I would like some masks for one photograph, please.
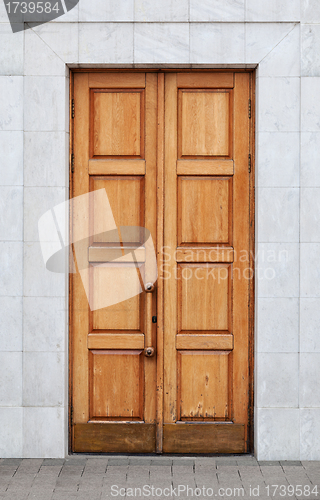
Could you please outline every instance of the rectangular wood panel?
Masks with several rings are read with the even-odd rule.
[[[177,87],[180,88],[233,88],[234,84],[234,75],[232,72],[228,73],[208,72],[193,72],[189,73],[186,72],[182,73],[177,73]]]
[[[223,333],[224,332],[213,334],[208,332],[200,334],[198,333],[189,332],[187,333],[181,333],[176,336],[176,346],[177,350],[193,350],[197,349],[202,350],[233,350],[233,334]]]
[[[177,174],[180,175],[228,175],[233,175],[234,171],[234,164],[233,160],[177,160]]]
[[[134,247],[119,245],[118,247],[96,246],[90,246],[88,250],[88,258],[89,262],[110,262],[115,261],[125,263],[132,263],[136,262],[140,263],[145,262],[146,257],[146,253],[145,248],[136,246]]]
[[[189,248],[191,247],[178,247],[175,253],[175,258],[176,262],[203,262],[207,263],[222,262],[228,262],[232,263],[234,259],[234,251],[232,247],[200,248],[202,247]]]
[[[146,164],[145,160],[105,160],[105,159],[94,160],[89,160],[89,174],[102,176],[109,175],[144,175],[146,171]]]
[[[145,88],[145,76],[146,76],[144,72],[139,73],[135,73],[127,72],[129,73],[110,72],[104,72],[102,73],[97,72],[89,73],[89,88],[114,88],[119,87],[119,83],[121,86],[121,88]]]
[[[92,333],[88,335],[88,349],[144,349],[144,335],[135,332],[125,333],[118,333],[115,332],[111,333]]]
[[[164,426],[163,434],[164,432],[163,451],[166,453],[205,453],[241,453],[245,452],[245,424],[210,424],[206,423],[202,424],[189,424],[185,423],[171,424],[166,423]]]
[[[155,449],[155,424],[125,423],[87,423],[85,424],[74,424],[73,433],[74,451],[80,453],[152,453]]]

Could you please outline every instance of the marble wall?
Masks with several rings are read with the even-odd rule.
[[[256,67],[256,246],[258,278],[256,283],[255,372],[255,453],[260,460],[320,459],[320,265],[320,4],[318,0],[184,0],[124,0],[117,2],[102,0],[80,0],[76,8],[55,21],[13,34],[2,1],[0,7],[0,167],[0,246],[1,252],[0,299],[0,457],[64,457],[67,452],[68,329],[67,320],[67,277],[47,272],[42,263],[37,228],[38,219],[47,209],[68,198],[68,101],[69,67],[151,66],[220,67]]]

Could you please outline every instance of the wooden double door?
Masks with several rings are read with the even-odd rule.
[[[243,453],[251,450],[251,409],[252,404],[251,327],[253,277],[250,253],[252,244],[251,141],[251,72],[194,71],[102,71],[98,72],[77,72],[73,74],[71,198],[76,201],[71,213],[72,258],[76,264],[70,279],[70,447],[73,452],[190,453]]]

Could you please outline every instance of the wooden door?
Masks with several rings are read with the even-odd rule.
[[[75,272],[71,275],[70,342],[71,364],[71,450],[78,452],[240,453],[248,450],[250,397],[249,356],[250,345],[249,324],[251,279],[250,244],[250,119],[248,113],[250,94],[250,74],[238,72],[154,72],[74,73],[73,167],[71,197],[76,200],[72,206],[72,257],[75,261]],[[157,254],[158,280],[153,259],[153,245]]]

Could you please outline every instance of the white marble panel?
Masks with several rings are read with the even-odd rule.
[[[282,21],[300,21],[300,0],[268,0],[267,2],[264,0],[246,0],[246,21],[252,22],[253,21],[273,22]]]
[[[22,352],[0,352],[0,407],[17,407],[22,406]]]
[[[240,23],[192,23],[190,26],[190,63],[235,64],[244,62],[245,53],[245,41],[244,24]]]
[[[120,64],[133,63],[133,23],[81,23],[79,26],[79,60],[82,63],[97,63]]]
[[[257,309],[257,331],[256,348],[258,352],[277,353],[293,353],[299,351],[299,300],[296,298],[260,298],[256,305]]]
[[[3,23],[8,23],[9,21],[5,6],[4,2],[0,3],[0,22]]]
[[[298,187],[299,185],[299,133],[293,132],[262,132],[257,134],[257,147],[256,155],[258,168],[256,173],[257,177],[257,185],[260,187]]]
[[[23,237],[23,190],[22,186],[0,186],[0,240],[5,241],[21,241]]]
[[[22,351],[22,297],[0,297],[0,315],[1,319],[0,324],[0,351]]]
[[[301,19],[300,19],[302,23],[320,23],[320,4],[318,0],[301,0]]]
[[[287,78],[281,77],[261,77],[259,80],[259,98],[257,103],[258,125],[258,131],[263,132],[283,131],[290,132],[300,131],[300,79],[296,77]]]
[[[301,80],[301,128],[302,132],[320,132],[320,99],[315,98],[320,94],[320,77],[302,77]]]
[[[39,241],[38,222],[41,216],[45,214],[47,211],[66,200],[66,189],[62,187],[26,187],[24,191],[24,237],[25,241]]]
[[[175,63],[180,64],[189,62],[189,25],[186,23],[136,23],[134,26],[134,63]]]
[[[246,23],[246,63],[260,63],[264,66],[268,66],[270,73],[266,75],[264,68],[261,75],[261,66],[259,66],[259,76],[297,76],[290,73],[294,71],[300,70],[300,61],[299,46],[299,27],[291,23]],[[292,48],[290,51],[290,44],[293,44]],[[289,71],[289,73],[282,73],[285,71]],[[269,59],[269,63],[264,61]],[[293,61],[294,58],[298,60]],[[281,74],[278,74],[279,70]]]
[[[54,23],[47,23],[39,25],[31,25],[34,32],[44,44],[48,47],[65,63],[78,63],[78,36],[79,34],[78,23],[62,23],[56,22]],[[45,75],[44,71],[41,75]],[[36,54],[34,54],[35,58]]]
[[[66,100],[65,83],[66,78],[57,76],[26,76],[24,86],[25,105],[24,118],[24,123],[25,131],[62,131],[66,129],[66,121],[65,104]]]
[[[300,298],[300,352],[316,352],[320,353],[320,337],[319,333],[320,317],[320,298]]]
[[[291,30],[277,46],[260,61],[259,70],[259,76],[278,76],[287,77],[300,76],[300,25],[297,25]]]
[[[65,302],[65,298],[51,297],[25,297],[23,306],[24,314],[23,323],[24,335],[23,339],[24,351],[63,351],[67,348],[65,337],[66,322],[67,314]]]
[[[299,397],[299,362],[298,353],[258,353],[257,356],[256,390],[257,408],[282,408],[286,407],[291,408],[298,407]]]
[[[81,0],[79,4],[79,22],[89,22],[93,21],[97,22],[126,21],[134,21],[134,0],[123,0],[120,2],[114,2],[102,0],[96,0],[93,2],[90,0]]]
[[[46,44],[33,30],[26,30],[25,34],[24,55],[24,74],[30,76],[42,75],[63,76],[65,75],[65,63],[54,51],[51,47]]]
[[[0,76],[0,130],[23,130],[23,76]]]
[[[300,409],[300,459],[308,461],[320,461],[320,408],[316,408],[312,409]]]
[[[22,281],[23,259],[23,242],[0,242],[1,267],[0,278],[0,296],[22,296]]]
[[[301,243],[300,248],[300,293],[301,297],[320,297],[320,268],[318,264],[319,260],[320,250],[320,243]]]
[[[320,376],[320,353],[300,353],[300,360],[299,399],[299,406],[302,408],[310,408],[315,407],[320,408],[320,382],[319,384]]]
[[[20,458],[23,456],[22,451],[22,447],[23,435],[22,431],[23,409],[21,408],[0,408],[0,456],[3,458]]]
[[[0,174],[0,184],[13,186],[18,185],[23,185],[23,131],[0,131],[0,149],[1,153]]]
[[[76,5],[76,6],[65,14],[58,18],[52,20],[51,23],[62,23],[60,22],[69,23],[73,23],[78,22],[79,18],[79,4]]]
[[[256,284],[258,297],[299,297],[299,243],[260,243],[257,245],[256,264]]]
[[[259,188],[258,191],[258,242],[299,242],[299,188]]]
[[[64,408],[36,408],[30,407],[23,409],[23,456],[26,458],[64,458],[66,454],[65,433],[65,412]]]
[[[68,170],[66,163],[66,151],[69,135],[63,132],[26,132],[24,135],[24,185],[30,187],[32,186],[43,187],[47,186],[58,187],[66,186],[66,170]]]
[[[302,132],[301,135],[301,164],[300,179],[302,187],[320,187],[320,132]]]
[[[300,434],[299,409],[280,408],[274,409],[265,409],[258,409],[256,413],[257,439],[256,447],[257,449],[257,460],[299,460],[300,452]]]
[[[313,188],[310,187],[306,188],[301,188],[301,199],[300,222],[301,226],[300,235],[300,241],[305,242],[313,242],[320,243],[320,188]]]
[[[32,243],[26,243],[24,249],[24,295],[27,296],[61,297],[65,296],[65,274],[61,274],[48,271],[45,266],[39,242],[34,242]]]
[[[197,0],[190,0],[190,21],[203,22],[239,22],[244,21],[245,15],[245,0],[225,0],[223,3],[219,0],[203,0],[200,2]]]
[[[0,75],[23,75],[23,31],[17,32],[13,34],[10,24],[6,23],[0,23],[0,47],[2,47],[2,50],[0,50]]]
[[[156,2],[152,0],[135,0],[134,11],[134,17],[136,22],[188,22],[189,14],[189,0],[159,0]]]
[[[65,359],[63,353],[55,352],[23,352],[23,406],[58,407],[62,407],[64,403],[64,363]]]
[[[311,76],[315,77],[320,76],[320,24],[306,24],[301,26],[301,72],[302,76]]]

